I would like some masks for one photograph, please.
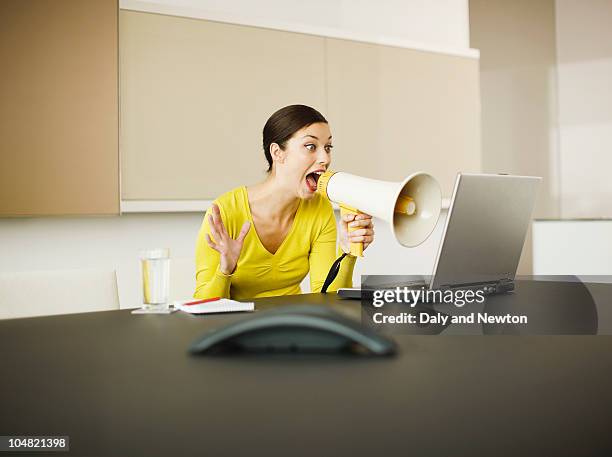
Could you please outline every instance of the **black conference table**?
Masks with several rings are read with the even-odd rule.
[[[244,313],[200,317],[179,313],[168,315],[133,315],[126,310],[0,321],[0,435],[69,435],[71,456],[308,455],[474,455],[603,456],[612,454],[612,329],[612,285],[597,284],[579,285],[524,281],[512,295],[490,297],[485,304],[488,312],[535,309],[532,327],[500,326],[446,327],[436,336],[395,331],[399,354],[385,358],[351,356],[291,354],[196,357],[186,354],[187,346],[205,330],[245,317]],[[339,300],[335,294],[307,294],[255,300],[257,310],[290,304],[322,304],[359,319],[363,311],[359,301]],[[440,311],[454,313],[453,305],[441,305]]]

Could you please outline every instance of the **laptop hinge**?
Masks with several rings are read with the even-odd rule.
[[[473,283],[469,283],[446,285],[440,287],[441,290],[465,289],[482,290],[487,294],[507,293],[513,291],[515,287],[514,280],[505,278],[495,281]]]

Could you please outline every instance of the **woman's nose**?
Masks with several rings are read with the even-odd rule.
[[[330,157],[326,150],[324,149],[320,149],[319,151],[318,158],[317,162],[323,165],[329,165],[330,161]]]

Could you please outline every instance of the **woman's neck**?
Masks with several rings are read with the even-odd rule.
[[[301,200],[281,186],[274,176],[270,175],[262,182],[248,188],[248,197],[251,208],[251,211],[264,216],[269,220],[281,222],[293,217],[296,212]]]

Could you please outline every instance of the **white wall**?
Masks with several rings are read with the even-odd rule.
[[[535,221],[533,225],[533,244],[534,274],[539,275],[612,275],[612,220],[552,220],[548,221]]]
[[[558,82],[561,188],[561,214],[563,218],[590,217],[612,217],[612,180],[609,175],[612,168],[612,0],[556,0],[558,71]]]
[[[202,213],[169,213],[165,214],[133,214],[111,217],[19,218],[0,220],[0,272],[15,271],[98,268],[117,271],[118,286],[121,308],[139,307],[142,301],[139,255],[141,249],[156,247],[169,247],[171,252],[171,299],[190,298],[193,291],[194,279],[194,254],[196,238],[202,219]],[[358,261],[355,271],[355,283],[359,284],[361,274],[431,274],[444,220],[443,214],[434,233],[423,245],[413,249],[402,248],[394,240],[387,224],[376,220],[376,241],[365,252],[365,257]],[[303,292],[310,290],[306,279],[302,284]]]
[[[534,217],[559,217],[557,114],[555,8],[554,0],[529,1],[489,0],[470,0],[471,45],[480,50],[480,69],[483,171],[489,173],[502,173],[541,176],[542,180],[533,213]],[[526,245],[519,266],[519,274],[532,274],[531,232],[528,232]]]
[[[142,214],[102,217],[76,217],[0,219],[0,271],[14,271],[97,268],[117,271],[119,297],[122,308],[140,306],[142,298],[139,257],[139,250],[154,247],[169,247],[174,261],[171,287],[173,298],[179,299],[192,292],[193,276],[193,261],[196,237],[201,223],[201,215],[195,213],[150,215]]]
[[[240,23],[301,31],[306,28],[324,36],[329,32],[339,32],[374,40],[381,39],[400,40],[431,47],[440,47],[452,49],[469,49],[469,25],[468,0],[311,0],[306,2],[282,0],[120,0],[121,8],[197,17],[206,17]]]
[[[612,220],[599,219],[612,217],[612,180],[609,175],[612,165],[612,3],[608,0],[555,0],[558,90],[559,147],[558,158],[560,179],[559,186],[560,215],[563,220],[535,221],[533,231],[534,275],[612,275]]]

